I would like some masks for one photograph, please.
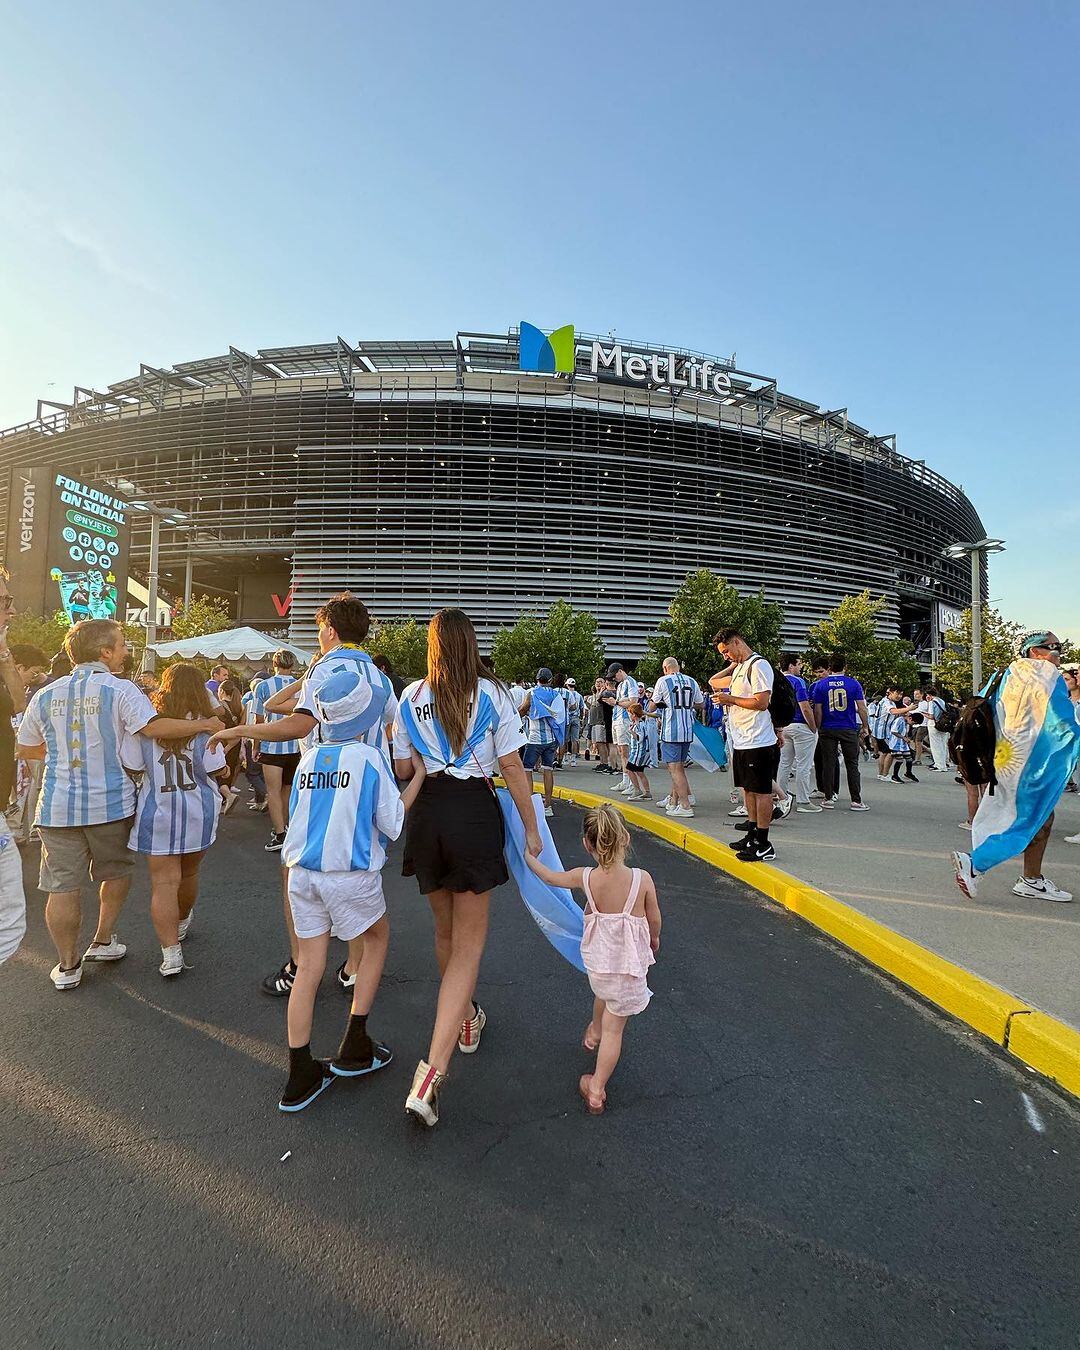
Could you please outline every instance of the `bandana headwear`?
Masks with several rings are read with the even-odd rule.
[[[1019,656],[1028,657],[1033,648],[1045,646],[1051,637],[1048,630],[1038,630],[1026,634],[1022,639],[1019,646]]]

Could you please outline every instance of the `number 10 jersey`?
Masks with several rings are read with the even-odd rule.
[[[217,786],[210,774],[225,768],[225,751],[220,745],[208,749],[209,734],[203,731],[177,749],[174,742],[159,742],[140,735],[124,744],[124,762],[128,768],[141,770],[142,775],[135,815],[128,845],[131,850],[150,855],[177,855],[205,850],[214,841],[221,801]]]

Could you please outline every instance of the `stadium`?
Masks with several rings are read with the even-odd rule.
[[[704,566],[785,606],[785,639],[800,646],[808,628],[846,595],[867,589],[890,600],[880,635],[909,637],[927,655],[951,617],[971,601],[969,563],[941,557],[946,546],[986,534],[964,491],[846,416],[781,392],[775,379],[738,369],[734,361],[678,348],[558,330],[549,336],[525,323],[502,334],[460,332],[448,340],[335,342],[229,353],[140,371],[102,391],[77,387],[69,404],[39,402],[36,420],[0,432],[0,470],[7,565],[17,574],[31,473],[64,474],[167,514],[160,527],[160,585],[173,598],[204,592],[227,595],[236,621],[288,632],[293,643],[313,645],[315,607],[346,586],[365,598],[376,618],[427,618],[440,605],[459,604],[474,618],[483,642],[521,614],[563,598],[596,614],[608,653],[637,657],[687,571]],[[147,577],[151,516],[135,511],[130,522],[130,572]]]

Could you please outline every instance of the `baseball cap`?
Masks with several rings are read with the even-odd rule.
[[[566,687],[576,687],[576,680],[572,676],[566,678],[565,683]]]
[[[606,676],[609,680],[616,677],[620,671],[624,669],[622,662],[614,661],[607,667]]]
[[[552,671],[546,667],[542,667],[537,670],[536,679],[540,682],[550,682],[553,678]]]
[[[322,736],[325,741],[342,742],[357,739],[375,723],[382,709],[373,707],[373,699],[385,704],[385,690],[363,678],[355,669],[342,669],[333,673],[314,694],[315,713],[322,725]]]

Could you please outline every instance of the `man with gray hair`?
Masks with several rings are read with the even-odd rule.
[[[704,696],[696,680],[681,672],[678,660],[670,655],[663,662],[661,678],[656,682],[647,711],[661,713],[660,740],[661,762],[667,769],[671,778],[672,789],[666,807],[666,815],[691,819],[695,815],[690,802],[690,790],[685,767],[689,756],[697,710],[704,705]]]

